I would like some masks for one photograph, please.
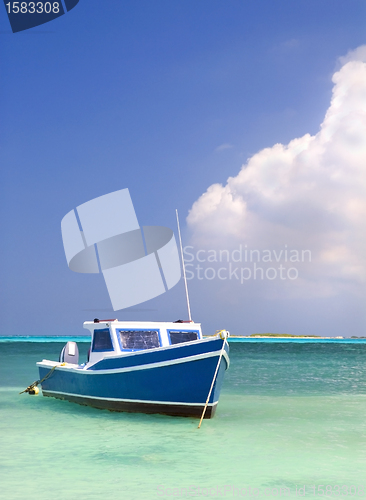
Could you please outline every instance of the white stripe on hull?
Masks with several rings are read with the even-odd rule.
[[[211,352],[192,356],[160,362],[146,364],[123,368],[115,368],[104,370],[89,370],[77,368],[70,364],[63,366],[56,362],[46,360],[37,363],[37,366],[50,369],[57,365],[57,370],[70,371],[80,374],[93,375],[101,375],[122,373],[140,370],[158,368],[166,366],[190,362],[212,357],[219,356],[222,350]],[[229,358],[225,350],[222,356],[225,358],[227,365],[227,369],[229,366]]]
[[[192,406],[196,406],[194,407],[200,406],[204,407],[205,403],[190,403],[182,402],[160,401],[144,400],[134,399],[112,398],[85,395],[83,394],[77,394],[58,391],[46,390],[44,392],[48,395],[60,395],[73,397],[80,398],[85,398],[98,400],[118,402],[133,403],[155,404],[158,405],[173,405]],[[217,405],[218,401],[215,402],[208,405],[210,407]]]

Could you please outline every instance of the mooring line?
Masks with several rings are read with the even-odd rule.
[[[205,406],[202,413],[200,421],[198,427],[199,430],[200,428],[203,420],[208,404],[215,381],[216,377],[221,361],[223,354],[225,349],[226,337],[224,339],[222,348],[220,353],[218,362],[216,368],[211,385],[206,402]],[[220,337],[222,331],[220,331]]]
[[[66,363],[63,363],[56,365],[40,380],[38,380],[34,382],[23,391],[18,394],[28,393],[32,394],[32,391],[40,384],[49,378],[55,369],[60,366],[64,366],[65,364]]]

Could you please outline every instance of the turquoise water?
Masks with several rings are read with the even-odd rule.
[[[196,419],[149,415],[114,413],[47,398],[18,393],[39,377],[34,363],[44,358],[57,359],[62,343],[4,342],[0,345],[0,496],[7,499],[47,499],[60,496],[71,499],[110,499],[201,498],[273,498],[277,496],[316,498],[323,490],[329,498],[337,495],[338,490],[346,497],[366,498],[366,345],[362,343],[336,344],[259,342],[231,344],[231,366],[227,374],[215,419],[204,421],[199,431]],[[86,356],[88,343],[79,343],[81,358]],[[313,496],[313,485],[320,492]]]

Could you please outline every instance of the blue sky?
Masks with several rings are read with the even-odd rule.
[[[113,314],[102,276],[73,274],[67,267],[60,232],[60,221],[67,212],[86,201],[118,189],[129,188],[140,224],[175,226],[175,208],[179,209],[185,244],[197,245],[197,233],[203,226],[187,227],[186,218],[192,206],[212,184],[225,184],[229,176],[236,176],[248,159],[261,150],[308,134],[316,135],[332,100],[332,75],[342,66],[338,59],[365,43],[365,1],[313,0],[171,1],[105,2],[94,0],[81,0],[71,12],[47,24],[13,35],[4,8],[0,17],[1,63],[1,225],[2,235],[1,284],[2,334],[80,334],[82,321],[98,316],[116,316],[122,319],[177,319],[186,315],[182,282],[173,290],[132,310]],[[364,288],[360,285],[356,291],[351,287],[318,297],[299,293],[267,294],[266,283],[259,289],[249,282],[244,290],[236,284],[194,280],[190,282],[193,317],[204,324],[206,334],[224,326],[237,334],[264,331],[334,335],[365,335]],[[214,240],[217,248],[224,248],[227,242]],[[25,319],[20,330],[14,318]],[[232,245],[241,244],[240,237]]]

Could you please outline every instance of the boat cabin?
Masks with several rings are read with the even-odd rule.
[[[101,320],[87,321],[83,323],[84,328],[90,331],[91,335],[91,345],[89,363],[93,364],[107,357],[114,357],[133,352],[150,349],[167,348],[174,345],[190,342],[202,339],[201,324],[190,322],[152,322],[120,321],[116,320]]]

